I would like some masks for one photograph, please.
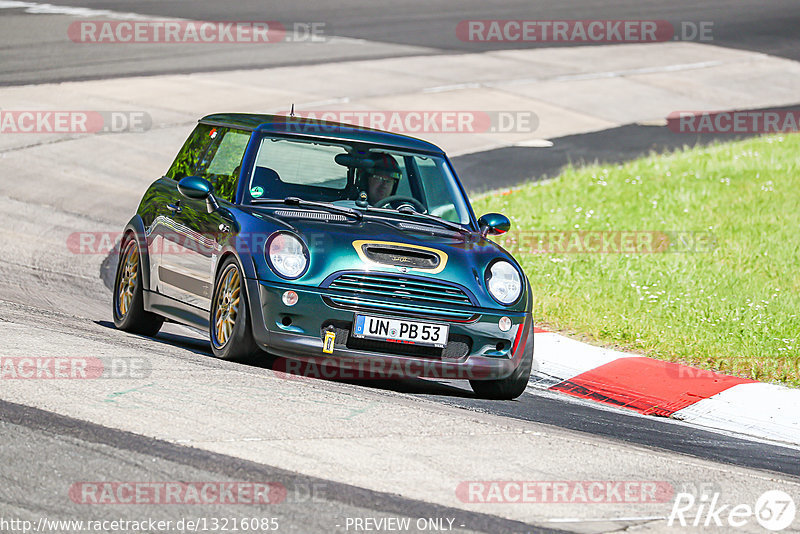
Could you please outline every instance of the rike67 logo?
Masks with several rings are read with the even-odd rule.
[[[796,505],[791,496],[781,490],[771,490],[762,494],[756,501],[754,506],[747,504],[722,504],[719,493],[703,494],[698,498],[692,493],[677,493],[668,522],[669,526],[713,528],[717,527],[728,531],[732,528],[741,528],[751,524],[754,519],[761,527],[774,532],[781,531],[791,526],[796,516]]]

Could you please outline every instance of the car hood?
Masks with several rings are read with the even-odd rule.
[[[481,304],[497,306],[486,291],[484,277],[487,267],[499,258],[508,261],[522,271],[512,256],[501,247],[476,232],[458,232],[439,225],[409,216],[389,217],[367,215],[360,220],[336,217],[317,219],[276,215],[273,210],[253,214],[267,224],[275,226],[275,231],[286,231],[297,235],[303,240],[309,252],[309,265],[305,274],[292,283],[316,287],[323,286],[338,273],[349,271],[368,271],[431,278],[459,285],[469,290]],[[281,281],[267,265],[267,272],[259,273],[259,278]],[[325,212],[307,211],[309,217],[326,216]],[[279,210],[284,213],[292,210]]]

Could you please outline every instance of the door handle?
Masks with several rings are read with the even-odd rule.
[[[172,204],[167,204],[167,208],[174,213],[180,214],[182,211],[182,209],[180,205],[180,201],[179,200]]]

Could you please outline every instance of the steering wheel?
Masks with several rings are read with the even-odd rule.
[[[426,211],[425,206],[421,202],[416,199],[412,197],[401,195],[393,195],[385,198],[377,202],[374,206],[377,208],[381,208],[385,206],[394,202],[403,202],[411,204],[419,213],[425,213]]]

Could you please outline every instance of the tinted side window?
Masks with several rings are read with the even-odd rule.
[[[468,224],[469,220],[464,210],[458,210],[453,199],[459,199],[463,195],[457,190],[454,181],[443,179],[446,173],[443,160],[419,156],[414,158],[416,162],[416,166],[420,176],[428,209],[430,214],[454,222],[462,224]]]
[[[233,202],[236,192],[241,164],[250,136],[250,132],[226,128],[219,128],[211,132],[213,142],[203,156],[198,166],[197,174],[212,183],[216,195],[229,202]]]
[[[417,197],[412,192],[408,169],[406,167],[406,157],[395,157],[394,159],[398,162],[398,166],[401,173],[402,177],[398,184],[394,194],[409,197]]]
[[[187,176],[195,175],[200,159],[208,147],[209,144],[212,140],[212,130],[215,130],[213,126],[201,124],[198,124],[192,133],[187,139],[183,147],[176,157],[166,176],[175,180],[179,180]]]

